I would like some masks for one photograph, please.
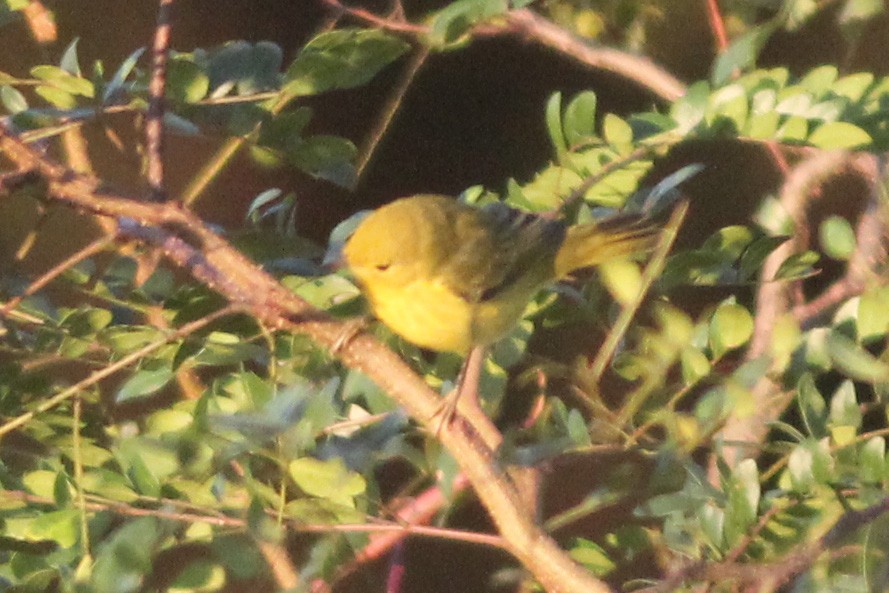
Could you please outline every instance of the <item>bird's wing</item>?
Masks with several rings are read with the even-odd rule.
[[[452,254],[444,264],[440,272],[443,279],[454,291],[470,302],[479,302],[493,298],[506,289],[522,284],[529,292],[553,277],[553,261],[567,229],[561,221],[544,219],[536,215],[515,210],[501,203],[494,203],[479,209],[464,208],[459,212],[453,226],[454,230]]]

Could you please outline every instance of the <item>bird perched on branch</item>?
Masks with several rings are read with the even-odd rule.
[[[359,225],[342,250],[345,262],[360,284],[376,317],[402,338],[420,347],[466,355],[472,348],[488,346],[506,334],[517,323],[529,302],[542,287],[579,269],[594,266],[610,259],[651,250],[657,238],[660,225],[641,213],[616,215],[596,222],[571,226],[563,221],[516,210],[498,202],[477,208],[440,195],[420,195],[399,199],[372,212]]]

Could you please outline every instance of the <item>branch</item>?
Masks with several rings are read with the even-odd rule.
[[[146,174],[150,191],[150,200],[161,202],[166,200],[166,193],[164,182],[164,128],[165,94],[167,75],[167,68],[171,31],[171,15],[173,0],[159,0],[157,23],[152,48],[152,69],[148,92],[148,106],[145,125],[147,169]]]
[[[762,277],[765,281],[758,288],[754,318],[754,330],[746,357],[753,359],[767,354],[770,345],[772,329],[780,317],[790,310],[790,295],[788,282],[772,280],[785,259],[803,247],[808,227],[807,208],[812,199],[814,190],[838,172],[848,158],[848,154],[843,152],[815,152],[789,173],[781,191],[780,202],[795,224],[797,231],[793,237],[769,255],[763,266]],[[752,389],[754,403],[752,409],[756,411],[744,417],[731,414],[717,437],[725,444],[722,453],[729,466],[733,467],[740,460],[754,456],[768,433],[770,422],[780,416],[791,398],[780,397],[778,386],[768,377],[764,377]],[[711,458],[710,473],[711,483],[719,480],[715,454]]]
[[[71,171],[48,159],[12,135],[4,128],[0,128],[0,150],[22,171],[31,171],[45,179],[47,199],[85,211],[117,219],[121,233],[159,248],[173,262],[204,284],[220,293],[234,305],[248,311],[266,326],[283,331],[304,333],[320,345],[329,349],[348,366],[367,374],[417,421],[431,431],[440,428],[438,435],[442,444],[458,462],[512,552],[547,591],[562,592],[606,593],[610,588],[573,561],[525,512],[520,493],[497,462],[495,453],[458,411],[452,422],[439,427],[436,420],[441,404],[439,396],[393,352],[369,335],[360,334],[339,349],[333,348],[349,324],[335,321],[289,291],[208,227],[193,213],[174,203],[146,203],[103,189],[98,179]]]
[[[666,101],[673,101],[683,96],[686,90],[685,84],[648,58],[611,48],[594,46],[570,32],[547,20],[529,9],[512,10],[507,17],[508,29],[523,36],[529,40],[554,50],[567,57],[586,66],[607,71],[633,81]]]
[[[612,48],[595,46],[529,9],[519,9],[507,12],[502,22],[485,22],[478,25],[471,31],[471,35],[478,37],[508,35],[518,35],[529,41],[551,49],[566,57],[587,67],[607,71],[632,81],[667,101],[676,100],[685,94],[686,88],[682,82],[667,71],[647,58]],[[407,22],[402,18],[385,18],[363,9],[348,7],[338,0],[321,0],[338,14],[346,14],[368,25],[410,37],[422,42],[429,31],[428,27]]]

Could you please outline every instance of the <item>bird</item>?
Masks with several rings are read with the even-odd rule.
[[[466,356],[474,349],[484,349],[506,335],[519,321],[529,302],[542,288],[581,269],[595,266],[611,259],[646,252],[655,245],[661,226],[643,213],[620,213],[594,222],[572,225],[559,219],[514,209],[500,201],[478,207],[457,201],[449,196],[428,194],[399,198],[373,211],[361,221],[342,249],[343,259],[368,301],[373,315],[396,334],[420,348]],[[460,398],[462,380],[458,379],[455,399]]]

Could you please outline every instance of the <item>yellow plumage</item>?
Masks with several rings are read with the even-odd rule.
[[[422,195],[399,199],[371,213],[358,227],[343,249],[345,261],[361,285],[376,316],[393,331],[414,344],[428,349],[466,354],[472,347],[489,345],[507,333],[520,318],[528,302],[543,286],[576,270],[600,264],[606,260],[648,250],[653,246],[658,227],[640,215],[622,215],[599,222],[568,227],[564,222],[520,212],[498,203],[477,209],[444,196]]]

